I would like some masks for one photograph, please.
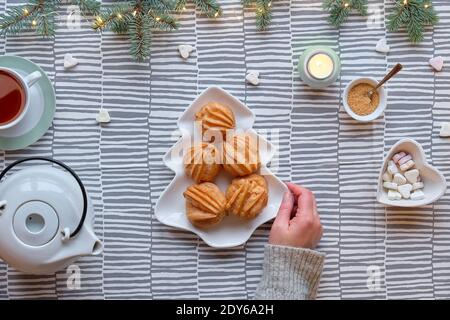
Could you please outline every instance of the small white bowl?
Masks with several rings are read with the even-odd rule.
[[[444,195],[447,189],[447,185],[445,177],[434,167],[427,163],[426,155],[421,145],[413,139],[402,139],[393,146],[385,158],[384,163],[379,175],[378,189],[377,194],[377,199],[380,203],[391,206],[404,207],[421,207],[432,203],[436,201]],[[423,192],[425,193],[425,198],[421,200],[401,199],[403,200],[389,200],[387,192],[383,186],[383,181],[382,176],[387,169],[388,161],[397,153],[402,151],[411,154],[415,164],[415,168],[419,170],[421,178],[424,184]]]
[[[379,82],[374,78],[364,77],[362,78],[357,78],[351,81],[346,87],[344,91],[343,99],[343,103],[345,111],[354,119],[361,122],[369,122],[374,120],[381,116],[385,110],[387,105],[387,95],[386,90],[382,87],[378,89],[379,97],[380,95],[380,101],[378,106],[376,110],[372,113],[366,116],[361,116],[354,113],[348,104],[348,95],[351,88],[356,85],[362,83],[367,83],[376,86]]]

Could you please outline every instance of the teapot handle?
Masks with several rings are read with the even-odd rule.
[[[86,190],[81,180],[77,174],[69,167],[63,163],[59,161],[50,158],[40,157],[31,157],[16,161],[11,164],[4,169],[0,174],[0,182],[7,173],[14,167],[20,164],[25,162],[38,160],[39,161],[45,161],[53,163],[58,165],[63,168],[74,177],[78,184],[81,190],[83,199],[83,209],[82,216],[79,223],[77,227],[70,235],[69,239],[75,237],[79,233],[82,228],[86,218],[87,213],[88,201]]]

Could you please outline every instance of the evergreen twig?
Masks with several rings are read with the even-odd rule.
[[[222,11],[221,7],[217,1],[215,0],[193,0],[195,7],[208,17],[211,18],[216,18],[222,15]],[[186,8],[187,0],[177,0],[175,7],[175,10],[178,12],[184,11]]]
[[[396,32],[405,27],[409,40],[413,43],[418,43],[423,40],[424,36],[423,34],[426,26],[433,26],[437,24],[439,19],[430,0],[398,0],[397,1],[392,13],[387,18],[387,29],[392,32]]]
[[[62,0],[29,0],[27,4],[12,7],[7,9],[6,12],[0,15],[0,35],[5,35],[9,34],[14,35],[19,34],[30,29],[34,29],[37,34],[44,37],[53,37],[55,33],[55,17],[57,14],[58,7],[62,4]],[[100,2],[96,0],[74,0],[68,2],[79,6],[83,15],[93,15],[99,12]]]
[[[255,13],[256,25],[258,30],[267,30],[272,20],[272,0],[241,0],[243,7],[255,7]]]
[[[328,19],[329,23],[338,28],[345,22],[346,22],[350,14],[353,10],[357,11],[360,15],[364,16],[368,16],[368,7],[367,0],[325,0],[323,3],[323,8],[330,13]]]

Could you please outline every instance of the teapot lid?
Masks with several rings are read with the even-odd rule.
[[[5,211],[13,215],[12,221],[14,234],[25,244],[31,246],[41,246],[53,240],[59,230],[63,230],[63,241],[75,237],[83,226],[86,217],[88,204],[86,191],[80,179],[75,172],[61,162],[51,159],[38,157],[34,157],[17,161],[6,168],[0,175],[0,181],[10,169],[25,161],[38,160],[48,161],[63,167],[67,172],[49,166],[30,167],[17,172],[0,184],[0,194],[8,203]],[[80,217],[79,203],[83,202],[83,210]]]

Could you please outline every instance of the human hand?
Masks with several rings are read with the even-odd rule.
[[[285,193],[279,211],[271,229],[269,240],[270,244],[313,249],[318,245],[323,233],[323,228],[321,224],[314,195],[310,190],[292,183],[287,183],[289,191]]]

